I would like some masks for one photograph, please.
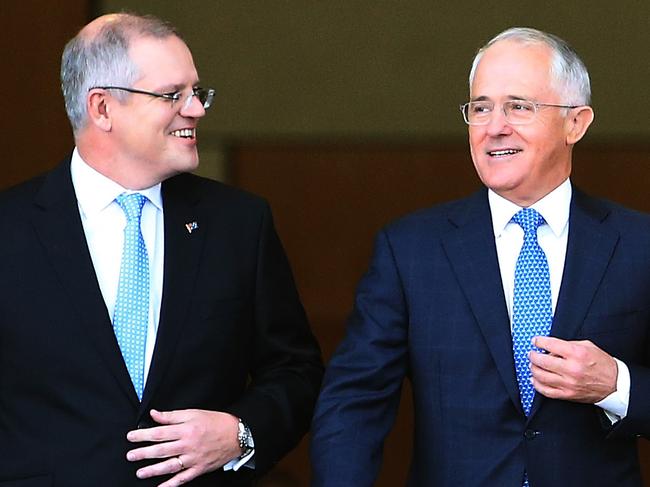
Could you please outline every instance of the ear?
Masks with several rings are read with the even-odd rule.
[[[570,110],[565,122],[567,127],[566,140],[567,145],[572,145],[578,142],[584,135],[594,119],[594,114],[593,110],[590,106],[584,105]]]
[[[111,104],[112,100],[104,90],[97,89],[93,89],[88,92],[86,103],[88,114],[89,123],[103,131],[110,131],[112,127],[111,112]]]

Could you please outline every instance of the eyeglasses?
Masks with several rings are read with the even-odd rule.
[[[89,89],[119,90],[137,94],[141,94],[164,99],[170,101],[172,106],[183,97],[183,93],[179,91],[171,93],[159,93],[124,87],[114,86],[96,86]],[[187,96],[182,104],[182,109],[185,110],[190,106],[192,97],[196,97],[202,104],[205,110],[209,109],[212,103],[215,93],[215,89],[206,89],[199,87],[194,87]]]
[[[521,125],[531,123],[534,119],[540,107],[553,107],[569,109],[577,108],[582,105],[565,105],[542,103],[538,103],[526,100],[509,100],[504,102],[501,106],[507,122],[514,125]],[[459,106],[465,122],[469,125],[487,125],[491,118],[496,105],[493,101],[472,101]]]

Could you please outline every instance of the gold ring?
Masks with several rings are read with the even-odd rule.
[[[180,466],[180,470],[184,470],[184,468],[185,468],[183,463],[180,457],[181,456],[176,456],[178,457],[175,457],[178,462]]]

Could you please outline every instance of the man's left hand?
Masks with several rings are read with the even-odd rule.
[[[154,444],[130,450],[127,454],[128,461],[138,461],[146,459],[161,459],[156,463],[139,469],[136,474],[141,479],[164,475],[174,475],[158,487],[177,487],[205,473],[214,471],[241,454],[237,438],[238,428],[238,419],[230,414],[212,411],[190,409],[165,412],[151,410],[150,415],[160,426],[130,431],[126,437],[132,443],[149,442]]]
[[[593,404],[598,402],[616,391],[618,368],[615,359],[590,341],[567,341],[552,337],[544,337],[540,336],[533,339],[534,346],[548,352],[531,351],[529,355],[532,378],[532,383],[536,391],[550,398]]]

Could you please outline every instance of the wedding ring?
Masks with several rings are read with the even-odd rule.
[[[180,470],[184,470],[184,468],[185,468],[183,463],[180,457],[181,456],[176,456],[178,457],[175,457],[178,462],[180,466]]]

